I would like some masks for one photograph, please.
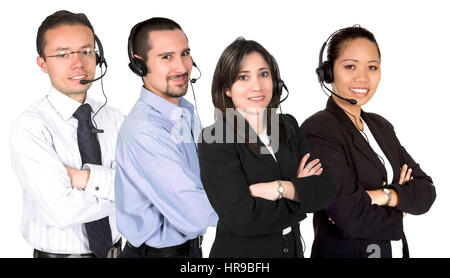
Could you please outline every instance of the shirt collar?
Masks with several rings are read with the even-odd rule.
[[[181,97],[179,102],[179,106],[176,105],[166,100],[143,87],[142,86],[140,97],[141,100],[150,106],[164,117],[168,119],[172,122],[175,123],[179,121],[183,115],[186,117],[185,113],[189,113],[193,116],[193,105],[186,100],[185,98]]]
[[[72,117],[75,112],[81,104],[77,101],[60,92],[52,86],[48,95],[48,99],[50,103],[66,122],[71,117]],[[84,102],[91,105],[93,112],[97,111],[98,107],[97,103],[87,96]]]

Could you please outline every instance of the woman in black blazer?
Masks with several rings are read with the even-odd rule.
[[[328,206],[335,194],[335,186],[330,176],[324,173],[317,158],[311,161],[308,147],[295,119],[289,115],[277,115],[276,110],[280,101],[283,84],[279,76],[275,60],[262,46],[255,42],[242,39],[237,39],[224,50],[217,64],[213,79],[212,90],[212,97],[216,112],[214,125],[203,130],[199,146],[199,155],[201,178],[208,197],[219,218],[216,231],[216,237],[210,252],[210,257],[303,257],[303,250],[298,222],[305,218],[307,212],[314,212]]]
[[[385,119],[377,114],[365,112],[360,108],[372,98],[380,80],[380,52],[373,34],[359,25],[339,30],[332,35],[328,47],[328,60],[320,64],[316,71],[322,86],[324,82],[331,83],[332,91],[325,110],[319,112],[310,117],[302,124],[301,129],[315,154],[319,155],[326,169],[333,177],[338,189],[337,196],[329,207],[314,214],[315,239],[313,245],[311,257],[408,257],[409,253],[403,229],[403,219],[406,214],[420,215],[428,211],[436,198],[435,188],[430,177],[425,174],[397,139],[393,126]],[[326,41],[321,51],[321,57],[325,46]]]

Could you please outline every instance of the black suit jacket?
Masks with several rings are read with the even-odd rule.
[[[254,153],[243,143],[236,143],[205,142],[206,136],[212,134],[216,135],[219,129],[224,133],[218,136],[224,140],[228,134],[233,136],[234,130],[220,118],[213,126],[204,129],[199,146],[199,155],[201,178],[208,197],[219,218],[216,230],[216,237],[210,252],[210,257],[282,257],[287,255],[282,252],[286,246],[282,234],[283,229],[290,226],[294,232],[290,234],[288,246],[297,249],[297,252],[289,252],[293,256],[302,257],[298,222],[306,217],[306,212],[315,212],[328,206],[335,195],[335,186],[330,176],[324,172],[321,176],[312,176],[304,178],[297,178],[297,171],[300,159],[309,151],[306,141],[299,131],[298,124],[291,115],[283,115],[279,118],[289,125],[288,131],[289,144],[280,144],[279,149],[275,154],[277,161],[269,154]],[[283,198],[276,201],[271,201],[261,198],[252,197],[248,189],[249,185],[257,183],[270,182],[276,180],[290,180],[294,184],[300,199],[300,203]],[[258,137],[259,146],[263,146]]]
[[[375,205],[371,205],[371,200],[365,190],[380,189],[387,178],[385,167],[367,142],[343,110],[330,97],[325,110],[318,112],[306,120],[301,127],[314,153],[318,154],[326,170],[332,175],[337,186],[338,191],[335,199],[327,209],[316,213],[313,220],[315,232],[315,237],[311,257],[363,257],[374,256],[376,251],[383,257],[392,257],[390,240],[403,240],[404,250],[404,256],[409,256],[406,240],[403,231],[403,219],[402,212],[417,215],[427,212],[435,200],[436,194],[431,178],[425,174],[397,139],[393,126],[386,120],[377,114],[361,112],[361,116],[368,126],[375,139],[393,167],[393,183],[386,186],[397,191],[399,200],[396,208]],[[402,185],[398,184],[401,166],[406,163],[412,170],[413,180]]]

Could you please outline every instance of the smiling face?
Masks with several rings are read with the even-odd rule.
[[[85,79],[93,79],[95,75],[95,71],[96,63],[94,51],[95,46],[93,33],[86,25],[76,25],[60,25],[54,28],[47,30],[45,34],[45,46],[43,50],[45,57],[38,57],[37,62],[42,71],[48,74],[53,87],[62,93],[80,102],[83,102],[87,91],[93,83],[84,84],[80,84],[80,80]],[[69,53],[72,52],[79,52],[71,54],[64,58],[58,56],[64,53]]]
[[[193,64],[187,39],[183,31],[178,29],[173,30],[155,31],[151,31],[148,39],[151,47],[147,55],[146,65],[148,69],[148,74],[143,77],[145,87],[149,90],[161,97],[177,105],[180,97],[184,96],[187,91],[189,79]]]
[[[357,100],[357,106],[364,105],[372,98],[376,91],[381,77],[380,60],[376,44],[364,38],[357,38],[351,40],[343,41],[340,52],[333,65],[333,72],[334,80],[332,84],[333,91],[342,97]],[[334,100],[339,104],[346,106],[352,105],[345,101],[333,96]]]
[[[235,107],[236,108],[244,110],[248,112],[256,112],[261,110],[267,108],[272,98],[273,83],[269,65],[268,64],[260,53],[256,52],[252,52],[244,56],[241,63],[237,79],[230,88],[232,89],[225,90],[226,95],[231,98]]]

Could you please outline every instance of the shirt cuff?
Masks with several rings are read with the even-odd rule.
[[[90,174],[88,182],[86,186],[85,191],[99,198],[106,199],[114,201],[114,189],[113,191],[114,181],[113,179],[114,175],[114,170],[101,165],[89,164],[83,164],[83,170],[90,169]]]

